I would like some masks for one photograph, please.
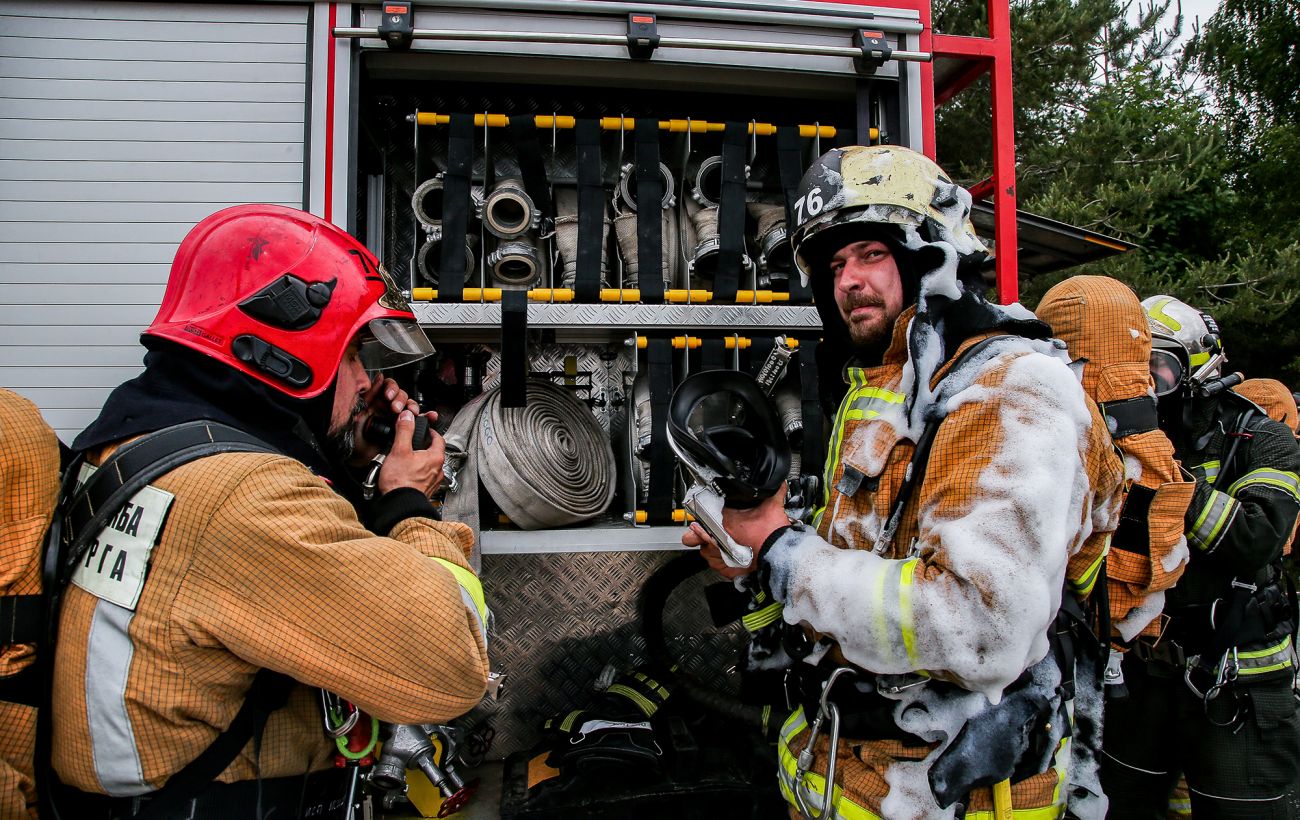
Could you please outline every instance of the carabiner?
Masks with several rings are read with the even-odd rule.
[[[838,708],[830,699],[830,693],[837,679],[844,673],[854,674],[855,670],[849,667],[839,667],[833,671],[824,685],[819,702],[819,707],[811,728],[808,740],[797,761],[793,793],[797,808],[807,820],[820,820],[831,815],[837,766],[840,719]],[[827,772],[825,780],[826,790],[820,809],[815,812],[807,805],[805,792],[810,792],[807,776],[811,769],[814,756],[814,748],[819,736],[822,724],[828,715],[830,723]]]

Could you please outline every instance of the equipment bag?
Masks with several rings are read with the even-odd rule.
[[[54,645],[63,590],[90,544],[129,501],[154,480],[193,460],[224,452],[280,452],[268,444],[240,430],[210,421],[195,421],[169,427],[141,437],[118,448],[80,486],[76,485],[85,454],[76,457],[66,470],[58,506],[44,544],[42,581],[45,604],[45,630],[39,658],[43,688],[36,744],[38,787],[47,817],[61,817],[51,792],[56,783],[50,764],[50,701],[53,687]],[[252,738],[259,736],[271,712],[283,706],[295,681],[287,676],[263,669],[255,676],[244,703],[231,724],[198,757],[168,780],[135,817],[142,819],[167,817],[213,782]]]

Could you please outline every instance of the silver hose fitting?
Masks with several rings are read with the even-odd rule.
[[[484,226],[489,232],[502,239],[514,239],[540,226],[541,215],[531,198],[527,193],[521,180],[514,178],[507,178],[499,181],[483,201],[481,211]]]
[[[486,263],[498,285],[505,287],[528,287],[539,280],[541,272],[541,262],[536,244],[525,238],[498,242],[497,247],[486,257]]]
[[[412,197],[412,209],[417,220],[427,231],[440,227],[443,207],[444,174],[439,174],[416,187]]]
[[[427,240],[420,248],[417,254],[417,269],[421,278],[431,285],[437,286],[440,276],[439,266],[441,265],[443,240],[442,229],[440,225],[430,229],[427,233]],[[465,264],[465,271],[467,275],[475,269],[476,261],[474,250],[474,236],[466,235],[464,240],[466,257]]]
[[[627,163],[622,167],[621,174],[615,197],[615,210],[621,212],[620,204],[633,212],[637,211],[635,184],[636,175],[634,163]],[[675,192],[675,179],[667,166],[661,162],[659,168],[663,183],[663,193],[661,203],[661,208],[666,209],[670,208],[676,203]]]

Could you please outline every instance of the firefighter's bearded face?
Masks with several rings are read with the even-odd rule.
[[[340,463],[347,463],[355,450],[358,422],[368,406],[367,394],[371,386],[371,379],[361,360],[359,339],[353,339],[345,352],[336,377],[330,426],[326,444],[330,456]]]
[[[834,299],[855,347],[875,346],[888,339],[894,324],[903,309],[903,289],[897,263],[890,248],[883,241],[867,239],[846,244],[832,256],[829,264],[834,284]]]

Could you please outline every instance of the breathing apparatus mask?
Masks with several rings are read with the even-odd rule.
[[[1213,318],[1172,297],[1160,295],[1149,297],[1142,302],[1152,334],[1150,368],[1156,396],[1162,401],[1178,397],[1211,397],[1228,388],[1237,374],[1219,378],[1226,360],[1219,329]]]
[[[693,374],[679,384],[670,402],[667,429],[667,442],[693,481],[683,500],[683,506],[719,545],[726,563],[733,567],[746,567],[752,562],[753,549],[737,544],[722,527],[722,507],[753,508],[775,494],[787,479],[792,454],[777,409],[758,379],[740,371],[712,371]]]

